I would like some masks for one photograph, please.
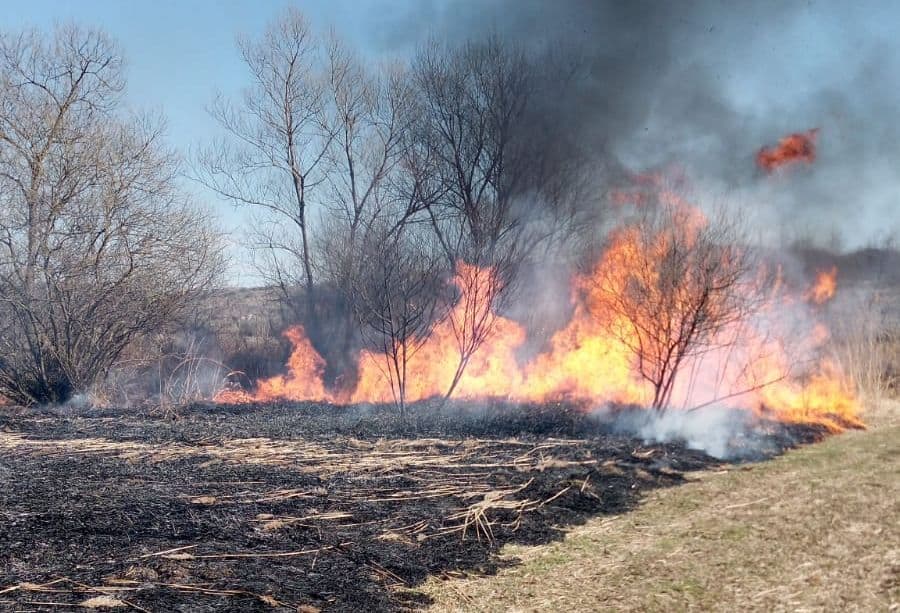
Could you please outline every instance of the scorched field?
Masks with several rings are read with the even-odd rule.
[[[414,405],[405,426],[397,420],[392,408],[345,408],[311,403],[246,407],[199,405],[172,416],[142,416],[119,410],[95,410],[76,416],[7,409],[0,419],[0,542],[5,543],[0,555],[0,605],[4,610],[37,611],[106,606],[142,611],[285,610],[399,610],[426,607],[431,599],[417,589],[427,578],[490,575],[506,564],[497,554],[503,544],[542,544],[561,539],[565,530],[595,517],[630,513],[650,490],[681,485],[692,471],[723,467],[722,461],[679,444],[653,444],[611,431],[611,422],[566,405],[494,406],[458,404],[444,409]],[[736,448],[745,445],[759,458],[823,435],[823,428],[770,423],[757,441],[734,440]]]

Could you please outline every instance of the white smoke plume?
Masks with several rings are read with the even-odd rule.
[[[595,417],[608,426],[613,433],[637,437],[647,442],[684,444],[688,448],[702,451],[713,457],[725,460],[734,460],[754,458],[766,454],[771,444],[759,428],[760,420],[753,412],[712,405],[695,410],[669,410],[662,413],[646,409],[618,410],[603,408],[596,411]]]

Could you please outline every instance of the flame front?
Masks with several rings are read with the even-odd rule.
[[[326,388],[323,376],[325,368],[325,361],[316,351],[309,340],[302,326],[297,325],[287,329],[284,334],[291,344],[292,350],[287,363],[287,373],[258,381],[253,394],[237,389],[223,390],[216,395],[215,401],[224,403],[237,404],[252,402],[262,402],[280,399],[322,401],[334,402],[335,398]]]
[[[633,228],[626,227],[614,233],[608,247],[589,273],[573,278],[571,296],[574,312],[569,322],[549,339],[545,350],[525,362],[519,356],[527,338],[523,325],[492,311],[488,293],[482,284],[494,271],[458,262],[455,280],[461,295],[449,315],[441,320],[407,362],[407,402],[446,395],[451,388],[462,358],[460,338],[468,321],[491,317],[490,333],[469,359],[452,397],[470,399],[493,398],[541,402],[566,398],[591,404],[624,403],[648,406],[654,387],[639,375],[633,350],[636,339],[628,337],[629,322],[621,321],[609,301],[623,291],[630,267],[653,260],[666,239],[660,235],[648,244],[640,241]],[[709,405],[748,408],[783,421],[821,424],[832,430],[861,425],[854,387],[835,364],[821,357],[821,349],[829,334],[822,324],[812,323],[810,304],[819,304],[835,294],[836,269],[820,274],[813,288],[800,297],[792,295],[779,283],[773,287],[758,317],[728,324],[706,352],[689,360],[676,378],[670,404],[674,409]],[[337,395],[329,391],[323,381],[324,361],[315,351],[301,327],[295,326],[285,332],[293,347],[286,374],[259,381],[254,392],[226,391],[215,400],[231,403],[279,399],[342,402],[390,402],[395,400],[384,354],[364,350],[358,358],[358,383],[352,392]],[[688,233],[708,222],[699,210],[686,208],[680,219]],[[803,314],[786,322],[783,314],[789,311]]]

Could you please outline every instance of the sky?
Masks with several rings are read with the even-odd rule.
[[[392,1],[368,5],[348,0],[290,2],[285,0],[189,0],[118,1],[114,0],[30,0],[4,2],[3,28],[7,30],[34,27],[50,30],[56,23],[71,22],[104,29],[121,45],[125,59],[127,82],[126,103],[137,110],[159,113],[166,119],[168,141],[185,155],[220,134],[220,129],[205,110],[217,92],[235,96],[247,82],[246,72],[235,47],[238,35],[258,36],[265,30],[266,24],[288,5],[299,6],[318,30],[323,32],[331,28],[357,46],[362,53],[372,57],[397,52],[378,45],[377,37],[365,32],[377,15],[390,14]],[[238,284],[255,284],[251,269],[240,246],[241,226],[248,221],[246,212],[235,208],[191,181],[185,179],[185,187],[214,209],[228,232],[234,279]]]
[[[208,138],[217,128],[204,109],[216,92],[234,93],[246,84],[245,72],[235,46],[237,35],[257,36],[287,4],[299,6],[319,30],[333,27],[348,39],[368,44],[368,37],[360,35],[365,26],[367,11],[351,0],[296,2],[269,0],[261,2],[234,0],[167,0],[139,1],[89,0],[66,2],[59,0],[29,0],[4,3],[4,29],[12,30],[24,27],[52,28],[54,23],[71,21],[88,26],[99,26],[113,36],[123,48],[127,66],[128,100],[137,108],[161,112],[167,117],[170,141],[179,148],[186,148]]]
[[[186,154],[219,134],[205,109],[217,91],[234,96],[248,80],[235,46],[236,35],[258,36],[288,3],[301,8],[319,33],[331,28],[370,59],[409,55],[432,34],[453,40],[494,29],[526,43],[549,32],[584,42],[593,58],[592,85],[584,88],[583,105],[567,109],[623,164],[632,168],[682,162],[700,183],[766,212],[770,225],[809,221],[819,233],[831,226],[846,227],[845,247],[863,246],[899,223],[900,122],[892,118],[900,107],[900,46],[894,31],[900,20],[900,4],[886,0],[853,2],[811,0],[746,2],[715,0],[592,2],[584,0],[237,0],[75,1],[30,0],[4,2],[4,30],[72,21],[102,28],[119,41],[125,56],[128,82],[127,103],[136,109],[159,112],[167,118],[169,142]],[[820,127],[820,160],[814,169],[780,182],[761,180],[751,163],[756,149],[786,133]],[[233,230],[244,218],[213,195],[197,191]],[[237,276],[247,273],[239,261]]]

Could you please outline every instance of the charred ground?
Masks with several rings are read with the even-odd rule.
[[[456,405],[451,409],[418,406],[406,426],[398,423],[390,408],[304,405],[244,407],[194,406],[173,419],[111,410],[65,416],[5,409],[0,416],[0,577],[0,605],[21,610],[50,610],[57,603],[74,604],[103,595],[138,610],[161,611],[251,610],[296,610],[303,606],[333,610],[395,610],[425,606],[429,600],[415,589],[429,576],[492,574],[502,563],[496,553],[505,542],[538,544],[560,539],[564,530],[593,516],[628,513],[648,490],[682,484],[688,472],[722,465],[720,461],[677,444],[652,444],[610,433],[608,425],[571,406],[483,407]],[[798,442],[817,439],[822,432],[780,425],[769,432],[772,453]]]

